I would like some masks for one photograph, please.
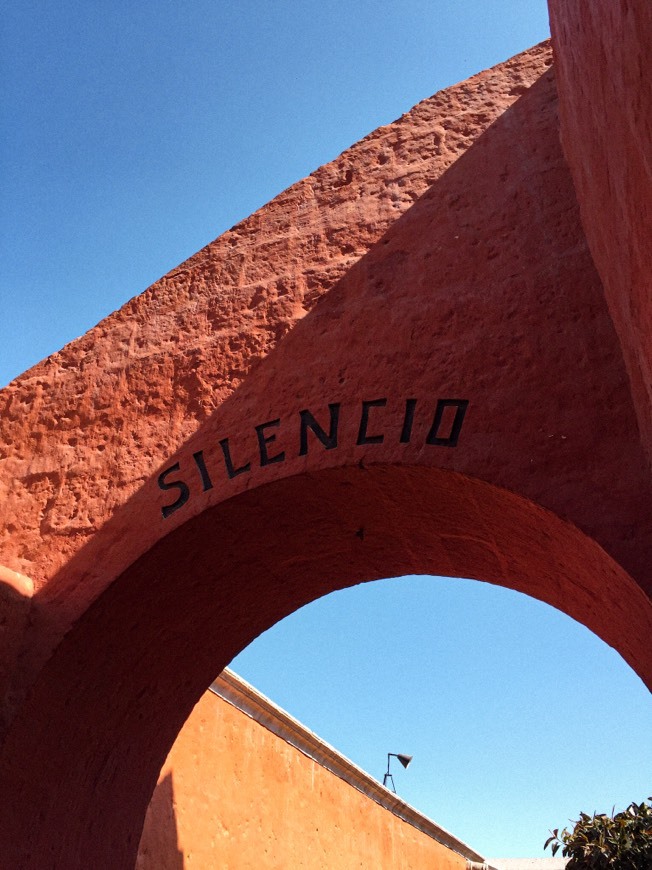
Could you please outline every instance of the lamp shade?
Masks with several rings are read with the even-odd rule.
[[[406,769],[412,760],[413,756],[409,756],[401,754],[397,754],[396,756],[405,769]]]

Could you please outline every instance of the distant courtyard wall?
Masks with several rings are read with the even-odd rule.
[[[395,805],[393,810],[382,806],[358,788],[375,788],[373,780],[261,696],[253,697],[255,718],[210,691],[202,697],[169,754],[149,807],[139,849],[137,870],[207,870],[211,868],[305,868],[309,870],[328,870],[427,868],[431,870],[465,870],[468,858],[433,838],[437,828],[377,783],[377,792]],[[327,767],[340,764],[359,782],[357,788]],[[244,690],[251,705],[251,688],[231,675],[226,689]],[[415,823],[432,830],[430,834],[399,817],[400,813],[413,812]],[[319,762],[292,744],[299,744],[323,758]],[[440,839],[455,839],[440,829]]]

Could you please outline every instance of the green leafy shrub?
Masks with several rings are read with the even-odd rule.
[[[633,802],[626,810],[611,816],[600,814],[588,815],[582,812],[572,831],[565,829],[559,834],[559,829],[553,830],[543,849],[551,848],[553,856],[563,847],[562,856],[570,859],[565,870],[652,870],[652,806],[645,803],[637,804]],[[647,799],[652,802],[652,797]]]

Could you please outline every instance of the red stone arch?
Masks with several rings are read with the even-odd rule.
[[[416,572],[476,577],[523,591],[564,610],[618,649],[651,684],[652,662],[649,644],[650,604],[634,582],[600,547],[568,523],[512,493],[446,470],[380,465],[327,470],[279,480],[209,508],[165,536],[112,584],[76,623],[41,674],[6,741],[5,750],[13,760],[3,778],[13,797],[3,822],[12,866],[130,867],[134,859],[146,806],[165,756],[189,712],[217,672],[262,631],[297,608],[329,592],[362,581]],[[65,801],[51,784],[65,782]]]
[[[3,692],[0,785],[12,798],[0,821],[0,852],[16,868],[128,867],[137,847],[143,814],[161,762],[190,708],[220,668],[256,634],[300,605],[343,584],[413,572],[473,577],[518,588],[573,615],[612,644],[650,686],[652,498],[643,401],[627,341],[627,322],[617,318],[618,336],[586,243],[571,179],[557,136],[557,100],[549,47],[543,46],[430,99],[360,143],[223,236],[89,333],[2,391],[0,590],[9,579],[0,673]]]

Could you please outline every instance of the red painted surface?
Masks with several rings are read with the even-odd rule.
[[[550,0],[551,24],[556,47],[564,151],[570,165],[582,208],[582,218],[590,248],[602,278],[610,310],[623,347],[643,442],[652,463],[652,311],[650,288],[652,269],[652,78],[649,71],[652,54],[652,4],[638,0]]]
[[[211,868],[239,868],[243,870],[303,868],[307,870],[352,870],[362,868],[377,870],[407,870],[412,867],[433,870],[466,870],[467,860],[390,812],[258,723],[214,695],[203,695],[167,758],[146,817],[135,870],[207,870]]]
[[[543,46],[426,101],[394,124],[381,129],[222,237],[98,327],[12,384],[0,396],[6,443],[0,486],[5,521],[0,562],[34,579],[36,591],[23,633],[12,636],[0,778],[12,801],[3,816],[0,842],[13,867],[127,867],[133,862],[144,812],[163,760],[184,720],[214,675],[257,634],[300,605],[343,585],[407,572],[470,576],[520,589],[570,613],[614,646],[652,686],[651,483],[625,360],[583,232],[572,181],[558,141],[556,94],[548,47]],[[469,404],[456,447],[427,443],[438,399],[464,399]],[[300,411],[311,410],[328,440],[329,404],[339,407],[337,446],[310,433],[302,451]],[[227,440],[237,477],[229,479],[220,442]],[[165,519],[161,511],[187,490],[188,500]],[[406,426],[406,400],[416,400],[413,425]],[[363,401],[371,402],[363,438]]]

